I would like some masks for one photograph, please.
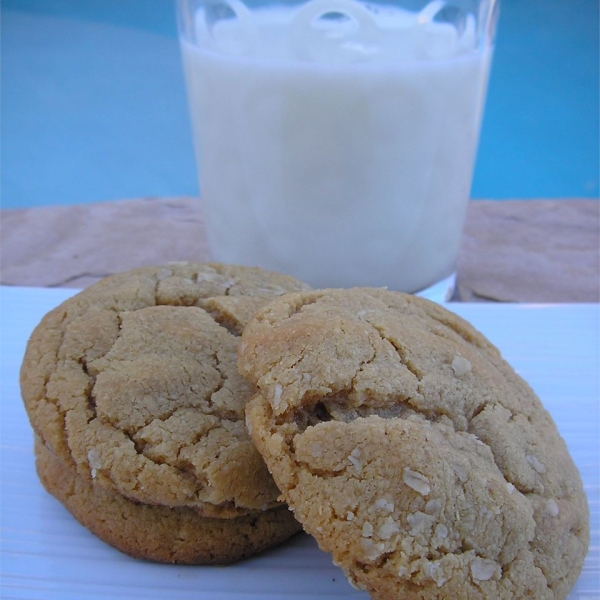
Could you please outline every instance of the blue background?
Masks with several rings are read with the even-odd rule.
[[[2,0],[1,175],[0,200],[3,208],[80,203],[147,196],[197,195],[198,188],[172,0]],[[598,197],[599,179],[599,13],[597,0],[503,0],[494,59],[472,194],[476,198]]]

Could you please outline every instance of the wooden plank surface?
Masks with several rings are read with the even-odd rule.
[[[210,260],[205,236],[201,202],[196,197],[146,198],[69,206],[58,206],[0,211],[0,284],[49,287],[85,287],[109,274],[140,266],[184,260]],[[457,271],[459,279],[454,300],[516,302],[598,302],[600,274],[600,203],[594,199],[473,201],[469,205]]]

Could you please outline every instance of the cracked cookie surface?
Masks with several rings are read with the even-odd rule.
[[[233,517],[277,505],[278,491],[249,437],[244,424],[244,408],[252,390],[237,372],[236,355],[239,336],[247,320],[265,303],[284,292],[306,290],[307,286],[289,277],[252,268],[215,264],[178,263],[163,267],[145,268],[111,276],[64,302],[45,316],[30,338],[21,370],[21,393],[33,428],[53,454],[81,477],[127,498],[148,504],[193,508],[204,516]]]
[[[45,488],[63,504],[78,521],[102,540],[130,556],[163,563],[218,565],[229,564],[260,552],[283,541],[298,531],[300,527],[287,507],[282,506],[230,519],[203,517],[194,510],[186,507],[171,508],[134,502],[77,475],[75,469],[67,467],[36,439],[35,448],[37,472]]]
[[[533,391],[502,358],[497,349],[468,323],[436,304],[411,296],[377,289],[319,290],[285,296],[259,312],[243,331],[238,362],[240,370],[256,387],[257,392],[246,408],[246,419],[251,435],[295,516],[357,586],[379,600],[446,598],[506,599],[531,597],[556,600],[566,598],[581,569],[589,542],[589,514],[580,476],[553,421]]]

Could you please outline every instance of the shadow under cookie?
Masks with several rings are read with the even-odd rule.
[[[149,505],[135,502],[84,479],[76,474],[75,470],[66,466],[37,439],[35,443],[36,466],[39,477],[46,490],[61,502],[78,521],[99,538],[124,553],[136,558],[141,558],[157,562],[204,565],[225,565],[252,556],[284,541],[299,531],[301,527],[287,507],[279,507],[231,519],[202,517],[192,508]]]

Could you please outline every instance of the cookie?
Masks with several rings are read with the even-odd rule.
[[[276,506],[278,491],[246,431],[243,411],[252,389],[237,372],[236,356],[239,334],[255,311],[271,299],[286,292],[307,289],[306,285],[289,277],[254,268],[212,264],[183,263],[153,268],[144,268],[108,277],[68,300],[45,316],[30,338],[21,369],[21,393],[33,428],[46,447],[66,466],[75,470],[80,477],[140,503],[196,509],[202,516],[233,517]]]
[[[40,479],[47,491],[58,499],[80,523],[108,544],[133,557],[166,563],[217,565],[229,564],[260,552],[285,540],[298,531],[300,527],[289,510],[282,506],[248,515],[229,519],[202,517],[195,510],[185,507],[169,508],[164,506],[146,505],[132,501],[78,475],[73,467],[67,467],[38,440],[35,444],[36,466]]]
[[[589,514],[580,476],[553,421],[531,388],[518,376],[489,341],[461,318],[426,300],[386,290],[354,289],[317,291],[287,295],[265,308],[246,326],[240,342],[238,368],[258,389],[246,409],[247,426],[294,515],[357,587],[368,591],[375,600],[458,598],[483,599],[564,599],[579,575],[589,542]]]

